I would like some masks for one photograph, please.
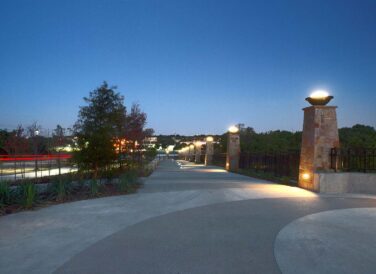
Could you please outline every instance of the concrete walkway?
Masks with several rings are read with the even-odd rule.
[[[219,168],[198,166],[184,162],[180,163],[166,159],[145,182],[144,188],[136,194],[76,202],[0,217],[0,273],[219,273],[278,273],[282,270],[287,273],[318,272],[336,273],[354,273],[353,269],[360,269],[359,273],[375,273],[375,267],[371,258],[376,258],[376,231],[371,227],[376,227],[376,198],[371,196],[322,196],[297,188],[273,184],[264,181],[226,172]],[[354,259],[347,262],[353,266],[347,272],[343,265],[343,256]],[[333,234],[341,237],[328,242],[320,239],[333,238]],[[329,269],[325,259],[331,253]],[[328,212],[337,218],[328,218]],[[352,219],[356,220],[357,226],[352,225]],[[354,249],[354,241],[358,242]]]

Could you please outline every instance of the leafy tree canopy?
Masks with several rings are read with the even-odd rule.
[[[125,131],[126,117],[126,109],[123,103],[124,99],[119,93],[115,91],[117,87],[109,87],[105,81],[102,85],[90,93],[89,97],[85,97],[84,100],[87,105],[80,108],[78,119],[74,127],[74,133],[77,138],[76,143],[78,149],[75,153],[75,158],[79,165],[92,169],[97,173],[99,169],[111,164],[116,158],[116,154],[114,146],[114,140],[124,135]]]

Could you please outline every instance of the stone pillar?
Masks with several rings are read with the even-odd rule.
[[[189,148],[185,147],[183,149],[184,160],[187,161],[188,157],[187,154],[188,156],[188,149]]]
[[[205,165],[208,166],[208,165],[212,165],[213,159],[214,150],[213,141],[213,137],[210,136],[206,138],[206,144],[205,161]]]
[[[194,145],[192,144],[190,144],[189,149],[189,154],[188,161],[193,162],[194,158]]]
[[[299,173],[299,186],[306,189],[317,191],[319,191],[319,186],[314,184],[314,173],[317,171],[327,171],[331,169],[331,165],[330,152],[332,148],[339,147],[339,139],[336,114],[336,106],[319,106],[315,105],[303,109],[304,113],[304,121],[302,139]]]
[[[201,162],[201,142],[195,142],[195,163],[198,164]]]
[[[228,133],[227,149],[226,162],[226,170],[231,171],[237,171],[239,167],[240,146],[240,139],[238,129],[237,131],[233,130],[232,132],[231,129]]]

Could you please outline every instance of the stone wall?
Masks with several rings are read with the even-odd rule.
[[[327,173],[321,172],[323,173],[314,173],[314,183],[316,191],[323,193],[348,193],[371,194],[376,194],[376,173],[368,173],[346,172],[335,172]]]

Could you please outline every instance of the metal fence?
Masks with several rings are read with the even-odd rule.
[[[337,171],[346,171],[367,172],[376,172],[376,149],[346,149],[333,148],[331,151],[331,168]]]
[[[258,172],[263,172],[272,174],[277,177],[288,177],[297,180],[299,176],[300,151],[291,151],[284,153],[280,152],[276,153],[241,153],[239,161],[239,168],[246,170],[252,170]]]
[[[205,154],[201,154],[200,157],[200,163],[205,163]]]
[[[212,161],[213,165],[224,167],[226,166],[226,153],[217,153],[213,154],[213,156]]]
[[[77,167],[70,160],[73,155],[67,154],[60,154],[29,155],[0,155],[0,181],[13,181],[25,179],[37,179],[41,178],[48,179],[48,177],[69,173],[77,171]],[[142,166],[155,158],[155,155],[148,155],[140,151],[119,155],[119,158],[112,164],[104,168],[102,171],[107,171],[115,168],[130,166],[134,167],[137,166]]]
[[[72,155],[66,154],[47,154],[43,155],[0,155],[0,180],[16,180],[28,178],[34,178],[47,177],[67,173],[74,171],[74,167],[72,167],[69,161]]]

